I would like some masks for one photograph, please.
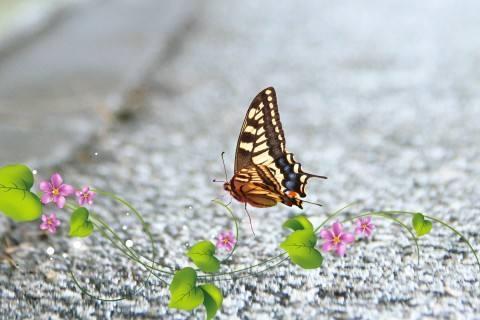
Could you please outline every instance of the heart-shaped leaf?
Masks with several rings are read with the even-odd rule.
[[[420,213],[417,213],[413,216],[412,221],[412,225],[418,237],[428,234],[431,231],[432,227],[432,222],[428,220],[425,219],[424,215]]]
[[[220,308],[223,301],[223,297],[222,293],[219,288],[212,284],[205,284],[200,286],[204,294],[204,299],[203,303],[206,309],[207,315],[207,320],[212,319]]]
[[[34,180],[32,172],[27,166],[19,164],[13,164],[0,168],[0,211],[12,219],[19,222],[24,221],[30,221],[38,219],[42,212],[42,206],[39,197],[29,191],[33,185]]]
[[[89,212],[85,207],[80,207],[73,212],[70,221],[70,230],[69,235],[72,237],[86,237],[90,235],[93,231],[94,227],[92,222],[88,220],[89,216]]]
[[[170,285],[169,289],[171,296],[169,304],[169,307],[188,311],[192,310],[201,304],[204,300],[204,291],[200,288],[196,286],[197,275],[194,269],[187,267],[176,272]]]
[[[317,240],[315,233],[311,230],[298,230],[289,235],[285,241],[281,243],[280,247],[286,250],[292,262],[296,264],[305,269],[311,269],[320,267],[323,261],[323,258],[321,254],[315,247]]]
[[[192,247],[186,254],[193,262],[200,269],[205,272],[218,272],[220,265],[220,261],[214,256],[215,252],[215,246],[209,241],[200,241]]]
[[[306,216],[302,215],[299,215],[294,217],[287,220],[283,225],[284,228],[288,228],[294,231],[301,230],[313,230],[313,226],[312,224]]]

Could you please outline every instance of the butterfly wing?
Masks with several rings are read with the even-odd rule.
[[[234,186],[233,187],[234,193],[239,194],[238,198],[256,207],[270,207],[275,205],[279,202],[289,203],[290,201],[281,191],[281,187],[280,185],[273,176],[268,168],[264,166],[252,166],[241,169],[234,177],[233,182]]]
[[[254,165],[267,167],[273,175],[276,181],[281,187],[277,190],[283,194],[290,191],[298,194],[302,197],[306,196],[305,191],[305,187],[309,178],[314,177],[326,178],[324,177],[303,172],[300,163],[296,162],[292,154],[286,151],[284,134],[279,114],[276,94],[273,87],[269,87],[260,92],[253,100],[248,110],[244,120],[237,144],[237,148],[235,164],[235,172]]]

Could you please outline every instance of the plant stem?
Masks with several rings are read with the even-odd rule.
[[[237,240],[234,245],[231,251],[228,256],[221,260],[221,262],[223,262],[229,259],[233,254],[236,249],[239,238],[239,230],[237,218],[235,216],[232,210],[232,209],[222,202],[216,199],[211,201],[225,208],[231,216],[235,224],[235,239]]]

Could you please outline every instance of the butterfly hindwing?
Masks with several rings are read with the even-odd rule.
[[[251,166],[242,169],[234,176],[233,183],[235,192],[239,192],[241,194],[240,198],[244,198],[252,205],[256,207],[268,207],[273,206],[279,202],[290,201],[281,192],[279,183],[275,179],[268,168],[264,166]]]

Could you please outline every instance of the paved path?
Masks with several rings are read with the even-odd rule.
[[[296,2],[206,2],[172,54],[153,65],[142,103],[143,108],[131,122],[118,124],[88,148],[88,161],[80,156],[58,167],[70,184],[89,184],[119,193],[139,207],[151,224],[164,264],[185,266],[184,244],[211,237],[230,225],[224,213],[209,202],[221,193],[221,187],[211,183],[211,178],[223,176],[219,153],[226,150],[231,175],[236,137],[248,104],[257,91],[271,84],[276,87],[288,146],[308,170],[329,176],[329,180],[309,184],[309,199],[325,202],[325,208],[307,207],[306,214],[319,217],[357,199],[362,202],[350,212],[368,209],[402,209],[427,212],[456,225],[478,248],[480,151],[477,146],[480,136],[480,103],[478,69],[480,41],[477,2],[467,2],[461,7],[455,1],[411,3],[374,1],[367,4],[318,2],[300,8]],[[435,225],[432,235],[421,240],[422,256],[420,267],[409,239],[397,226],[375,219],[378,229],[372,241],[358,243],[343,260],[326,254],[323,268],[309,272],[285,263],[267,276],[220,284],[226,297],[219,317],[225,319],[412,318],[480,318],[479,272],[465,245],[446,230]],[[33,225],[14,226],[9,235],[25,245],[14,255],[20,266],[20,272],[1,264],[0,285],[3,289],[0,309],[11,318],[23,314],[75,318],[201,318],[204,313],[177,313],[167,309],[168,290],[152,279],[134,300],[103,304],[80,296],[69,278],[61,253],[86,259],[76,265],[88,286],[110,296],[133,293],[139,272],[129,273],[129,265],[109,246],[96,236],[82,241],[83,250],[67,237],[66,229],[60,235],[40,241]],[[251,211],[257,236],[253,238],[240,205],[233,205],[241,220],[242,243],[231,264],[242,266],[274,255],[284,234],[280,223],[295,211],[284,207]],[[148,242],[125,211],[99,199],[98,210],[119,230],[126,224],[125,239],[132,239],[138,248],[147,248]],[[51,262],[44,250],[51,245],[57,253]],[[47,177],[51,171],[47,167],[38,174]]]
[[[51,26],[50,30],[45,31],[34,40],[0,59],[0,136],[0,149],[10,151],[0,153],[0,162],[4,163],[21,161],[30,163],[35,166],[50,164],[69,157],[73,150],[86,143],[109,123],[112,114],[125,104],[125,100],[141,95],[143,78],[148,72],[144,69],[170,45],[169,41],[190,15],[191,11],[184,1],[168,1],[161,3],[151,0],[133,2],[121,0],[117,1],[91,1],[85,6],[77,6]],[[134,101],[130,101],[129,107],[135,108]],[[31,138],[35,131],[35,139]]]

